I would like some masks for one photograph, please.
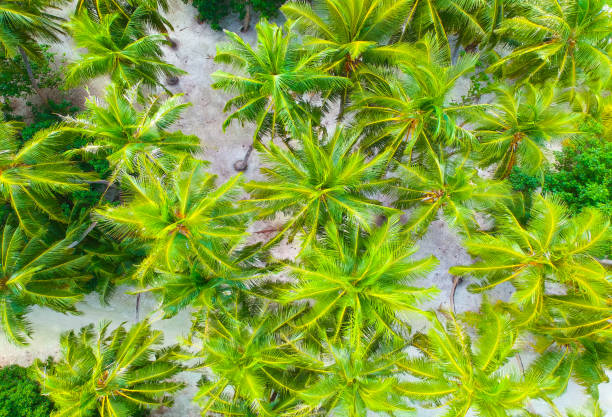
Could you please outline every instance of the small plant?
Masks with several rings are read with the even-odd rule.
[[[541,185],[541,181],[536,177],[528,174],[523,171],[518,167],[514,166],[511,173],[508,178],[508,180],[511,185],[513,190],[521,192],[526,196],[531,194],[537,187]]]
[[[49,417],[54,407],[51,401],[48,397],[41,394],[41,389],[38,383],[30,377],[27,369],[16,365],[12,365],[0,369],[0,417]]]

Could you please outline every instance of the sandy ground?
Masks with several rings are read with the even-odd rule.
[[[218,67],[213,61],[216,44],[224,40],[225,34],[211,30],[207,24],[197,24],[195,9],[179,0],[171,0],[171,11],[168,17],[176,29],[170,36],[179,43],[177,49],[166,48],[166,60],[188,72],[176,86],[168,88],[174,92],[184,94],[185,101],[193,103],[184,113],[177,127],[188,134],[194,134],[201,138],[204,158],[211,162],[211,170],[223,181],[235,174],[231,164],[243,156],[252,139],[252,129],[235,125],[223,132],[221,126],[225,117],[222,110],[228,96],[210,88],[210,76]],[[112,320],[114,324],[136,322],[136,297],[119,290],[108,305],[101,305],[95,294],[89,295],[77,306],[83,314],[76,316],[59,314],[45,309],[34,308],[29,316],[34,328],[34,338],[28,348],[17,348],[0,338],[0,366],[12,363],[27,365],[35,358],[44,358],[58,355],[58,340],[61,332],[104,320]],[[439,259],[439,267],[426,279],[420,280],[419,285],[435,286],[441,290],[439,296],[424,307],[448,310],[452,278],[448,273],[448,267],[471,262],[471,258],[462,247],[456,234],[440,221],[435,221],[419,244],[418,257],[433,255]],[[157,303],[151,296],[143,295],[140,306],[140,319],[151,315],[155,327],[164,331],[166,343],[175,343],[189,331],[190,323],[189,313],[185,311],[170,320],[160,320],[156,313]],[[199,410],[191,401],[199,375],[186,372],[182,377],[190,386],[177,395],[173,408],[157,410],[154,416],[177,417],[199,416]],[[467,292],[465,283],[457,287],[455,302],[457,312],[477,310],[481,301],[481,296]],[[571,384],[565,395],[558,399],[557,403],[561,409],[579,407],[586,399],[581,387]],[[602,408],[612,417],[612,384],[602,384],[600,388]],[[274,257],[293,259],[297,251],[296,245],[283,244],[274,250]],[[64,55],[68,61],[77,54],[68,38],[63,44],[54,46],[55,51]],[[257,178],[260,164],[255,153],[244,176],[248,179]],[[107,80],[93,80],[88,86],[89,93],[101,95]],[[511,286],[497,288],[492,297],[507,300],[511,291]],[[70,92],[76,103],[82,103],[86,94],[83,89]],[[436,416],[441,414],[440,410],[419,410],[418,416]],[[468,83],[461,82],[455,95],[459,97],[467,91]],[[255,34],[253,30],[241,35],[250,42],[254,42]],[[229,20],[228,29],[238,32],[239,22]],[[544,410],[543,404],[533,403],[533,410]],[[425,326],[417,321],[414,327],[418,331]],[[261,224],[256,224],[250,229],[262,230]]]

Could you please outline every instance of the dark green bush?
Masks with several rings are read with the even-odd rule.
[[[22,97],[34,93],[23,62],[21,56],[18,55],[13,58],[0,58],[0,97],[6,100],[13,97]],[[43,56],[41,60],[37,61],[31,61],[32,70],[41,88],[57,88],[61,82],[61,77],[55,67],[56,58],[52,53],[48,52],[49,45],[41,45],[43,52]]]
[[[594,137],[585,137],[564,146],[563,150],[556,155],[557,160],[554,171],[548,173],[545,178],[544,190],[551,192],[557,195],[576,211],[580,211],[584,207],[596,207],[612,216],[612,142]]]
[[[276,17],[279,9],[285,0],[192,0],[193,5],[198,11],[200,20],[208,22],[213,29],[217,30],[221,30],[220,21],[231,14],[237,14],[240,19],[245,18],[246,8],[249,3],[255,12],[260,14],[260,17],[267,18]]]
[[[49,398],[42,395],[39,384],[29,377],[27,369],[14,365],[0,368],[0,417],[48,417],[53,409],[53,405]]]
[[[522,193],[529,194],[534,191],[537,187],[541,185],[537,177],[529,175],[522,171],[519,167],[515,166],[512,170],[511,174],[509,175],[508,179],[513,189]]]
[[[548,170],[544,177],[544,183],[540,184],[539,179],[527,174],[515,167],[508,178],[514,190],[523,193],[528,204],[532,193],[538,186],[542,185],[542,191],[554,194],[560,198],[575,212],[579,212],[585,207],[595,207],[612,216],[612,142],[590,136],[583,136],[575,141],[565,144],[561,152],[556,152],[556,161],[553,168]]]

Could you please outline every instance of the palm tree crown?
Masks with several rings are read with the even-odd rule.
[[[357,126],[365,132],[363,146],[378,148],[386,147],[410,153],[415,146],[424,142],[433,141],[466,147],[472,142],[472,134],[457,123],[457,118],[465,111],[479,106],[475,105],[460,106],[449,102],[450,94],[458,79],[474,69],[477,57],[469,54],[462,57],[453,65],[441,54],[440,45],[431,37],[426,37],[413,45],[403,49],[398,65],[401,70],[399,76],[383,73],[372,75],[363,90],[357,92],[354,96],[352,109],[356,111]]]
[[[417,303],[431,297],[436,293],[436,289],[412,287],[408,284],[416,278],[424,276],[434,268],[437,262],[435,258],[430,257],[415,261],[411,259],[417,248],[405,246],[402,240],[397,217],[392,219],[370,234],[363,234],[358,229],[341,232],[330,222],[324,239],[304,252],[300,264],[288,266],[296,282],[282,298],[286,302],[311,300],[312,308],[304,317],[299,327],[306,328],[325,323],[322,327],[335,329],[334,336],[339,336],[343,330],[349,330],[356,344],[363,330],[371,327],[390,336],[403,334],[407,328],[406,313],[418,312]]]
[[[389,152],[383,152],[368,161],[360,150],[350,152],[359,137],[339,127],[333,135],[320,137],[312,128],[300,135],[302,148],[298,150],[289,149],[285,150],[272,143],[268,146],[261,144],[257,146],[268,167],[261,170],[267,176],[267,181],[253,181],[244,185],[251,194],[250,202],[262,208],[259,217],[268,218],[281,211],[291,216],[274,239],[269,244],[276,242],[287,232],[291,232],[292,236],[301,231],[304,232],[304,247],[314,240],[318,231],[329,221],[339,224],[345,221],[360,225],[368,231],[376,215],[394,212],[368,197],[388,189],[393,180],[382,178],[388,163]]]
[[[90,96],[85,105],[85,111],[75,118],[65,118],[69,125],[61,128],[86,137],[91,141],[83,147],[71,152],[80,154],[86,157],[93,155],[97,157],[106,157],[113,171],[109,182],[113,183],[117,177],[137,172],[136,167],[145,162],[151,163],[162,172],[172,169],[177,160],[183,156],[195,153],[200,149],[199,139],[192,135],[186,135],[179,131],[169,132],[168,130],[179,118],[184,109],[190,105],[181,103],[181,95],[175,95],[165,99],[159,96],[149,96],[143,106],[137,103],[137,86],[123,92],[117,85],[112,84],[107,87],[104,102]]]
[[[286,330],[293,313],[289,310],[273,309],[269,304],[245,303],[238,297],[225,307],[221,306],[217,312],[199,311],[197,315],[188,344],[198,346],[199,350],[194,357],[210,369],[210,376],[206,375],[199,381],[199,391],[193,399],[202,406],[202,415],[209,413],[225,415],[288,415],[297,400],[290,394],[291,389],[299,388],[301,377],[295,366],[297,362],[292,358],[289,346],[295,343],[298,336],[288,334]],[[274,315],[266,315],[272,311]],[[196,342],[196,337],[201,343]]]
[[[568,293],[585,297],[595,305],[607,305],[612,289],[606,270],[595,258],[604,256],[609,247],[611,236],[610,221],[600,212],[594,209],[587,209],[579,215],[572,218],[568,217],[568,209],[553,198],[539,196],[535,201],[527,224],[521,224],[513,212],[507,208],[501,210],[497,217],[497,232],[474,236],[466,241],[467,252],[482,259],[470,266],[458,266],[450,269],[451,273],[457,275],[471,275],[484,283],[471,286],[474,291],[488,290],[504,282],[510,281],[517,288],[512,300],[522,308],[524,315],[521,319],[525,324],[535,319],[542,310],[544,301],[548,296],[545,287],[546,283],[557,283],[566,288]]]
[[[554,79],[572,88],[577,87],[582,79],[602,79],[604,84],[612,74],[612,62],[607,51],[612,25],[612,11],[605,8],[606,0],[588,0],[584,1],[566,0],[538,0],[525,9],[527,13],[504,20],[498,32],[509,41],[518,46],[508,55],[497,61],[488,71],[493,71],[502,66],[507,76],[519,78],[523,80],[538,82],[549,79]]]
[[[134,278],[143,279],[156,265],[167,272],[182,272],[195,255],[203,267],[215,271],[218,264],[233,268],[226,259],[228,250],[244,236],[247,225],[245,210],[237,207],[235,203],[236,188],[241,176],[235,176],[220,187],[215,188],[216,176],[204,172],[207,162],[184,157],[178,161],[174,171],[161,177],[153,172],[148,165],[142,166],[140,177],[126,176],[123,182],[127,201],[121,206],[103,208],[96,211],[95,216],[112,237],[130,241],[134,240],[147,247],[147,256],[138,267],[134,274]]]
[[[564,388],[563,369],[556,373],[560,364],[552,355],[526,369],[524,376],[515,371],[508,371],[503,369],[515,354],[518,347],[518,330],[513,327],[510,315],[497,312],[490,304],[484,302],[481,314],[467,314],[459,320],[452,316],[445,327],[433,316],[433,326],[427,335],[419,334],[415,336],[414,344],[420,355],[412,355],[403,365],[403,369],[417,378],[417,382],[402,382],[398,391],[428,406],[446,406],[448,411],[445,415],[463,417],[471,410],[478,415],[488,417],[511,416],[513,410],[523,410],[526,402],[532,398],[540,398]],[[471,337],[470,328],[476,331],[476,337]]]
[[[19,140],[18,135],[20,125],[14,122],[5,122],[0,115],[0,196],[5,203],[9,203],[17,216],[21,227],[29,234],[35,234],[47,218],[61,222],[67,222],[56,196],[88,188],[84,181],[93,178],[90,174],[82,172],[76,165],[60,154],[67,146],[67,140],[54,128],[40,130],[29,140],[23,143]]]
[[[60,4],[64,0],[1,0],[0,5],[0,57],[12,57],[23,51],[28,55],[34,57],[40,56],[41,51],[37,41],[42,40],[53,42],[59,41],[58,35],[62,33],[61,18],[49,13],[48,9]]]
[[[72,417],[88,415],[123,417],[132,417],[143,410],[172,405],[171,394],[183,388],[184,384],[172,380],[183,368],[171,359],[179,352],[177,346],[159,348],[163,341],[162,331],[152,330],[148,321],[142,321],[127,330],[121,325],[108,334],[109,322],[102,323],[99,330],[95,332],[92,324],[83,328],[77,333],[70,331],[62,334],[60,342],[61,348],[61,359],[49,369],[38,359],[34,366],[34,371],[46,394],[49,394],[57,408],[52,417]]]
[[[77,233],[72,233],[62,239],[54,241],[49,234],[39,234],[30,238],[8,218],[2,229],[0,292],[0,328],[11,342],[22,345],[27,344],[27,339],[31,334],[27,314],[32,305],[37,305],[63,312],[76,312],[73,305],[82,298],[78,290],[78,284],[91,278],[83,272],[91,256],[75,254],[75,250],[70,247]]]
[[[402,364],[404,357],[401,351],[403,344],[392,344],[379,334],[369,332],[359,336],[359,342],[355,345],[346,341],[331,341],[322,330],[318,335],[317,343],[319,347],[316,351],[305,348],[297,349],[297,355],[316,376],[313,381],[297,394],[304,402],[311,415],[329,415],[329,410],[333,410],[333,414],[350,417],[358,417],[376,413],[386,414],[392,416],[403,415],[413,410],[407,405],[405,397],[402,396],[399,385],[400,376],[403,372]]]
[[[528,84],[521,87],[497,86],[492,89],[496,96],[495,104],[475,113],[474,120],[477,125],[475,132],[480,141],[478,152],[481,165],[485,167],[497,163],[496,175],[499,179],[509,176],[514,166],[518,166],[530,174],[540,173],[546,158],[543,148],[547,141],[563,138],[577,133],[576,123],[579,115],[575,113],[568,113],[562,106],[557,104],[554,88],[550,86],[538,88]]]
[[[231,42],[218,48],[215,61],[229,64],[248,73],[247,77],[217,70],[211,77],[215,80],[212,87],[239,94],[226,103],[225,110],[233,111],[223,124],[224,129],[233,121],[255,123],[255,139],[267,134],[272,137],[277,136],[298,135],[301,128],[307,123],[310,110],[310,105],[302,100],[302,96],[307,93],[332,91],[350,85],[349,81],[342,77],[331,76],[316,67],[320,60],[319,56],[304,52],[294,30],[295,23],[287,22],[283,28],[263,21],[256,26],[258,41],[255,49],[233,32],[225,31]]]
[[[327,57],[326,69],[345,76],[355,73],[361,63],[379,63],[389,56],[392,47],[385,46],[391,37],[400,27],[408,12],[409,0],[314,0],[311,4],[300,1],[291,1],[282,6],[281,10],[289,19],[297,19],[297,23],[302,32],[308,36],[304,44],[318,50],[324,50]]]
[[[183,71],[162,60],[163,54],[161,46],[165,41],[164,36],[158,34],[146,35],[142,34],[142,26],[137,21],[134,25],[131,20],[138,20],[139,16],[132,16],[129,22],[123,23],[118,14],[108,15],[103,16],[98,23],[84,13],[73,17],[68,24],[69,30],[78,48],[88,49],[86,53],[66,68],[66,87],[74,87],[94,78],[108,74],[113,82],[123,88],[141,84],[152,88],[161,85],[163,76],[169,77],[184,74]]]
[[[163,16],[161,12],[168,12],[169,8],[168,0],[78,0],[75,7],[75,14],[79,14],[85,12],[94,20],[99,21],[106,15],[118,14],[120,18],[129,21],[134,15],[141,16],[142,23],[153,28],[159,32],[167,32],[167,28],[172,29],[171,23]]]
[[[442,52],[448,60],[451,56],[451,50],[448,37],[453,34],[458,34],[460,40],[470,39],[470,42],[477,42],[485,37],[487,28],[483,21],[477,18],[478,14],[484,11],[486,4],[499,2],[487,2],[480,0],[411,0],[410,9],[404,30],[400,39],[404,41],[410,41],[419,40],[429,33],[433,34],[437,42],[442,48]]]
[[[421,236],[427,229],[430,223],[440,215],[451,226],[468,235],[479,229],[478,223],[476,219],[476,211],[491,207],[505,200],[511,198],[510,187],[503,182],[483,179],[479,177],[476,170],[465,165],[464,160],[457,157],[445,157],[443,153],[439,156],[430,151],[422,157],[420,162],[411,165],[399,164],[396,172],[400,180],[396,188],[399,196],[394,205],[399,208],[414,208],[405,227],[404,231],[416,236]]]

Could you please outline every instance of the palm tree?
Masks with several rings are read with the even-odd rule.
[[[14,122],[6,122],[0,115],[0,186],[0,194],[4,204],[10,204],[18,219],[21,228],[29,235],[34,235],[48,219],[66,223],[67,219],[60,206],[59,195],[65,195],[75,191],[87,189],[86,180],[94,179],[92,175],[81,171],[78,166],[62,155],[67,146],[67,140],[53,128],[40,130],[29,140],[24,143],[19,140],[18,134],[21,126]]]
[[[468,44],[477,43],[485,38],[487,33],[487,26],[477,17],[489,3],[499,3],[479,0],[411,0],[410,5],[410,11],[407,17],[405,26],[399,41],[415,41],[421,39],[428,33],[432,33],[437,42],[441,47],[441,52],[448,61],[451,57],[451,48],[447,37],[452,34],[459,34],[459,39]]]
[[[280,297],[283,302],[302,302],[308,300],[311,308],[296,328],[307,329],[318,324],[333,331],[333,342],[347,330],[351,336],[353,344],[357,344],[364,331],[372,327],[382,334],[401,337],[409,327],[407,321],[407,314],[421,311],[416,307],[418,303],[436,294],[437,289],[412,287],[408,284],[417,278],[426,276],[438,263],[433,256],[414,261],[410,258],[418,248],[405,245],[400,233],[401,227],[396,216],[369,234],[362,233],[357,229],[339,230],[332,222],[328,225],[325,237],[302,254],[299,264],[287,266],[295,281]]]
[[[326,223],[331,221],[337,224],[347,221],[369,230],[377,215],[389,214],[395,211],[368,197],[378,192],[383,192],[389,188],[394,179],[383,179],[390,154],[383,152],[368,160],[359,149],[352,151],[358,136],[339,127],[333,135],[319,138],[312,128],[304,130],[300,137],[301,150],[283,149],[272,143],[268,146],[258,143],[257,148],[268,165],[261,172],[267,177],[267,181],[253,181],[245,184],[245,189],[251,193],[250,203],[261,208],[259,218],[273,218],[279,211],[291,216],[283,225],[278,234],[265,245],[270,246],[288,233],[291,239],[298,232],[304,232],[303,247],[307,247]]]
[[[321,51],[326,58],[323,68],[326,72],[347,77],[356,82],[359,80],[360,70],[368,66],[391,62],[400,51],[396,46],[387,44],[400,28],[409,11],[409,0],[313,0],[310,4],[304,1],[290,1],[281,7],[281,11],[290,19],[295,19],[300,31],[307,35],[304,45],[317,51]],[[348,85],[344,87],[341,98],[339,118],[342,118],[349,93]]]
[[[498,30],[502,22],[509,16],[518,16],[522,11],[522,7],[527,7],[527,3],[520,0],[491,0],[493,1],[477,2],[480,6],[471,12],[463,15],[464,20],[471,20],[472,16],[475,22],[471,21],[465,25],[475,29],[477,33],[470,31],[463,31],[461,26],[453,26],[460,29],[453,32],[457,37],[458,43],[465,46],[465,50],[470,50],[479,45],[481,50],[489,52],[497,45],[501,37]],[[447,21],[444,16],[442,23],[444,25]],[[483,37],[479,29],[485,32]],[[454,52],[455,54],[459,52],[457,47]],[[461,10],[457,15],[462,15]],[[460,4],[456,2],[453,6]]]
[[[496,97],[494,104],[484,110],[475,112],[474,120],[477,125],[474,133],[480,140],[478,152],[480,165],[484,168],[497,163],[496,178],[507,178],[516,165],[529,174],[542,173],[542,167],[547,159],[543,149],[547,141],[555,140],[578,133],[577,124],[580,115],[576,113],[569,113],[562,106],[555,103],[555,90],[551,85],[538,88],[530,84],[519,87],[513,87],[506,85],[501,85],[491,88]]]
[[[33,73],[30,63],[30,57],[37,59],[42,58],[42,51],[37,41],[59,42],[59,35],[63,33],[61,25],[62,19],[50,13],[48,9],[56,7],[66,2],[62,0],[0,0],[0,57],[13,57],[20,54],[32,86],[43,99],[36,79]]]
[[[457,118],[469,109],[478,108],[478,105],[458,105],[450,103],[450,94],[459,78],[473,70],[477,60],[477,56],[466,54],[453,65],[449,65],[443,57],[437,41],[431,37],[425,37],[410,47],[403,48],[403,56],[398,64],[402,72],[399,77],[392,74],[372,74],[370,83],[354,95],[352,110],[356,111],[357,127],[363,130],[366,136],[361,145],[367,148],[372,147],[379,149],[389,147],[400,157],[403,151],[411,154],[415,145],[432,140],[455,146],[469,147],[474,135],[459,124]]]
[[[200,150],[199,138],[192,135],[186,135],[179,131],[168,131],[179,118],[181,114],[190,104],[181,103],[181,95],[174,95],[166,99],[156,95],[147,97],[144,104],[138,102],[137,85],[124,92],[117,84],[110,84],[106,90],[106,94],[103,101],[96,97],[87,98],[85,110],[75,118],[66,117],[67,125],[60,128],[64,131],[68,131],[88,139],[87,143],[79,149],[72,150],[69,155],[78,154],[86,157],[106,158],[112,170],[109,180],[109,185],[127,174],[137,173],[137,167],[146,162],[150,163],[161,172],[167,172],[173,169],[178,159],[195,153]]]
[[[445,415],[463,417],[470,411],[480,416],[487,417],[511,416],[513,411],[523,410],[530,399],[554,396],[565,389],[567,379],[559,357],[553,354],[546,354],[534,362],[523,374],[507,368],[508,362],[515,354],[519,346],[517,329],[513,327],[510,315],[499,312],[485,300],[480,314],[469,313],[459,319],[452,314],[445,327],[432,313],[432,327],[427,334],[416,334],[412,345],[420,351],[418,355],[412,355],[401,365],[404,371],[417,378],[415,382],[402,382],[398,388],[400,393],[428,407],[446,406],[448,411]]]
[[[303,348],[297,348],[297,356],[318,376],[296,395],[306,403],[305,409],[312,409],[311,415],[338,415],[350,417],[357,417],[377,413],[393,416],[409,413],[413,409],[406,405],[406,399],[401,395],[399,377],[403,373],[402,364],[404,357],[402,350],[404,343],[391,344],[378,334],[368,333],[361,335],[357,347],[345,341],[332,342],[323,331],[319,333],[318,350],[313,352]]]
[[[610,219],[595,209],[585,209],[579,216],[569,217],[568,208],[552,197],[543,197],[538,195],[535,199],[527,224],[521,224],[509,208],[501,209],[496,216],[497,231],[472,237],[465,242],[468,252],[481,260],[471,265],[451,267],[450,272],[455,275],[471,275],[482,283],[472,285],[471,290],[479,292],[488,290],[504,282],[511,282],[516,289],[512,299],[523,312],[517,319],[520,324],[532,322],[541,313],[548,295],[545,288],[546,284],[555,283],[566,289],[568,294],[586,298],[594,305],[604,306],[608,304],[612,288],[606,269],[596,259],[604,256],[610,245],[611,236]]]
[[[391,37],[400,27],[408,12],[409,0],[394,1],[386,0],[313,0],[312,4],[299,1],[290,1],[281,7],[281,11],[290,19],[296,19],[298,27],[307,37],[305,46],[310,46],[318,50],[325,50],[328,57],[327,70],[337,74],[348,76],[355,71],[360,63],[377,63],[388,54],[387,43]]]
[[[67,26],[78,48],[88,49],[86,53],[67,67],[65,83],[67,87],[75,87],[92,79],[105,75],[110,76],[111,81],[124,89],[141,83],[146,86],[153,88],[162,85],[161,78],[182,75],[183,71],[162,60],[163,54],[160,46],[165,42],[165,38],[158,34],[144,35],[140,23],[132,24],[131,21],[125,24],[120,23],[120,15],[116,14],[103,16],[99,22],[94,21],[87,14],[83,13],[77,16],[73,16]]]
[[[264,135],[285,137],[289,135],[298,136],[300,131],[309,119],[312,111],[310,104],[303,100],[304,94],[331,91],[346,87],[351,83],[343,77],[332,76],[317,68],[321,56],[305,52],[294,30],[295,23],[287,22],[283,28],[263,21],[256,26],[257,38],[257,48],[253,48],[234,32],[225,31],[231,41],[218,48],[215,62],[229,64],[248,75],[233,74],[223,71],[217,71],[211,75],[214,82],[212,87],[238,94],[227,102],[224,111],[233,111],[223,124],[224,129],[234,121],[255,123],[254,140],[260,140]]]
[[[605,371],[612,365],[612,352],[610,346],[610,333],[612,314],[612,308],[610,304],[592,303],[588,298],[574,295],[551,295],[546,297],[542,312],[530,327],[537,342],[536,346],[540,350],[556,351],[556,355],[563,356],[563,362],[571,369],[571,373],[575,381],[584,387],[592,398],[599,399],[599,384],[609,381]]]
[[[75,8],[75,15],[85,12],[94,20],[98,22],[106,15],[118,14],[127,24],[134,15],[139,16],[143,24],[154,29],[158,32],[164,33],[173,28],[171,24],[162,14],[162,12],[167,13],[169,10],[168,0],[77,0]]]
[[[33,237],[28,237],[23,229],[13,223],[14,218],[10,216],[5,222],[2,229],[0,292],[0,328],[10,342],[20,345],[26,345],[31,333],[30,324],[27,319],[27,315],[32,306],[38,305],[64,313],[68,312],[77,313],[74,304],[82,298],[77,284],[90,279],[88,275],[83,272],[91,258],[87,255],[76,254],[71,244],[77,233],[71,233],[56,241],[50,233],[41,233]]]
[[[55,417],[72,417],[93,415],[123,417],[131,417],[145,410],[171,405],[172,401],[171,394],[183,388],[184,384],[171,379],[183,370],[172,358],[178,353],[178,346],[160,347],[163,342],[162,332],[151,328],[147,320],[134,325],[128,331],[121,325],[109,333],[110,322],[102,322],[98,331],[94,331],[94,324],[81,328],[78,334],[73,330],[62,334],[60,341],[62,358],[49,369],[39,359],[34,363],[33,370],[45,393],[49,395],[58,410],[51,414]]]
[[[147,256],[136,268],[133,277],[142,281],[154,267],[170,272],[182,272],[189,266],[189,262],[196,257],[202,268],[216,272],[219,265],[234,270],[227,258],[228,251],[238,243],[245,234],[248,218],[244,216],[250,210],[238,207],[235,202],[240,176],[235,176],[220,187],[215,188],[216,176],[205,172],[206,162],[183,156],[177,163],[174,171],[161,176],[153,172],[149,164],[143,164],[139,169],[139,177],[124,176],[125,197],[123,205],[106,207],[95,211],[94,217],[113,239],[126,240],[126,244],[137,243],[146,248]]]
[[[268,304],[246,303],[238,296],[225,306],[221,304],[217,311],[201,311],[195,314],[195,321],[187,343],[189,347],[198,349],[197,355],[188,358],[200,360],[201,366],[205,366],[211,371],[203,375],[198,385],[199,389],[193,400],[201,406],[201,414],[206,416],[210,413],[228,416],[242,415],[247,416],[276,416],[289,415],[298,400],[294,395],[302,382],[304,372],[299,370],[297,361],[292,357],[290,347],[301,336],[287,332],[288,324],[297,312],[289,310],[280,310],[273,308]]]
[[[239,247],[229,247],[223,264],[203,264],[199,259],[207,256],[204,250],[198,247],[194,248],[194,258],[186,268],[178,271],[172,271],[162,267],[157,267],[147,283],[147,287],[138,292],[152,292],[160,298],[160,307],[165,313],[165,318],[172,317],[183,309],[189,306],[200,308],[216,309],[219,303],[227,300],[242,291],[250,293],[259,281],[275,269],[274,264],[261,267],[261,262],[265,261],[267,253],[259,250],[259,244],[243,247],[239,241]]]
[[[404,232],[417,237],[422,236],[427,230],[431,222],[440,216],[451,226],[468,236],[480,228],[476,219],[476,212],[492,206],[511,198],[511,188],[504,182],[482,179],[475,169],[465,165],[465,160],[452,156],[446,157],[443,152],[438,156],[431,150],[423,156],[419,162],[409,165],[400,163],[396,172],[400,179],[397,189],[398,197],[393,206],[403,209],[415,208],[410,214]]]
[[[525,8],[525,13],[505,20],[498,31],[512,46],[518,45],[511,53],[500,59],[487,70],[492,71],[502,68],[506,76],[527,81],[540,82],[547,80],[557,81],[573,89],[578,86],[583,78],[589,80],[595,79],[608,80],[612,73],[612,62],[607,51],[612,24],[612,11],[605,8],[606,0],[589,0],[580,2],[573,0],[539,0]]]
[[[95,284],[95,290],[99,297],[100,303],[104,305],[109,304],[119,285],[129,283],[130,276],[135,266],[139,264],[146,255],[146,248],[136,242],[129,242],[133,244],[130,244],[110,238],[102,231],[96,228],[97,222],[90,222],[89,227],[91,229],[87,236],[82,236],[84,241],[80,246],[86,254],[90,255],[91,260],[86,270],[95,278],[91,281]],[[90,219],[90,212],[86,212],[87,217]]]

